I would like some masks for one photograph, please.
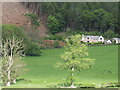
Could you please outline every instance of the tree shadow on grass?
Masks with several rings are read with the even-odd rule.
[[[51,88],[73,88],[73,87],[71,87],[69,83],[61,83],[57,84],[49,84],[48,87]],[[87,85],[79,84],[74,84],[74,89],[75,88],[95,88],[95,85],[91,84],[85,84]]]
[[[32,81],[22,78],[20,78],[15,81],[19,82],[23,82],[28,83]]]

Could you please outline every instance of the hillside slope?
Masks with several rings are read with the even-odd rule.
[[[19,26],[24,26],[28,27],[29,25],[29,24],[28,21],[29,23],[28,18],[25,17],[24,14],[30,12],[30,10],[25,7],[22,3],[18,2],[4,2],[2,5],[2,23],[5,24],[13,24]],[[46,28],[44,24],[41,24],[39,28],[38,27],[39,31],[39,36],[46,36]]]

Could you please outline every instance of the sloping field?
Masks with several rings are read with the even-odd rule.
[[[26,57],[23,59],[26,63],[27,66],[25,67],[29,70],[28,71],[18,79],[18,83],[10,87],[37,87],[44,88],[48,87],[49,84],[58,84],[63,83],[68,74],[67,71],[61,69],[61,70],[56,68],[55,65],[57,62],[62,61],[61,57],[60,56],[64,51],[64,49],[46,49],[48,50],[43,50],[42,56],[38,57]],[[91,83],[99,84],[113,82],[118,80],[118,46],[97,46],[95,47],[90,47],[88,48],[89,54],[90,56],[88,57],[96,59],[95,64],[92,68],[89,69],[82,72],[76,72],[75,75],[76,76],[75,79],[76,79],[75,83],[77,84],[84,83],[82,84]]]

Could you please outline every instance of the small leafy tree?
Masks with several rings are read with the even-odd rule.
[[[56,16],[50,15],[48,16],[47,25],[51,34],[55,34],[60,32],[63,31],[65,23],[62,15],[58,13],[59,14],[54,15]]]
[[[64,59],[64,63],[58,63],[58,67],[61,67],[69,71],[70,75],[70,77],[68,77],[68,80],[70,80],[70,83],[71,87],[74,87],[74,74],[75,70],[77,70],[81,71],[91,67],[94,63],[94,59],[90,59],[85,56],[88,56],[87,48],[85,44],[80,42],[81,38],[81,35],[77,34],[79,35],[75,35],[68,38],[66,40],[67,45],[65,47],[66,50],[65,51],[63,55],[62,53],[62,58]]]
[[[39,20],[37,15],[33,13],[27,13],[24,15],[28,17],[30,21],[29,20],[29,24],[32,24],[35,29],[40,26]]]
[[[4,85],[9,86],[12,84],[10,83],[16,83],[16,78],[20,75],[20,71],[21,72],[24,65],[25,64],[21,61],[21,57],[24,56],[24,51],[25,47],[23,43],[23,40],[15,39],[17,38],[13,37],[8,39],[7,39],[3,41],[2,49],[2,53],[1,57],[2,55],[2,60],[1,71],[0,71],[2,75],[2,83],[3,81]]]
[[[25,51],[26,55],[33,56],[40,56],[41,54],[40,46],[33,42],[31,43],[29,43],[28,47],[27,45],[27,50]]]
[[[111,39],[116,36],[115,35],[114,31],[110,30],[109,30],[104,33],[104,37],[107,39]]]
[[[49,17],[48,15],[48,20],[47,25],[51,34],[55,34],[55,33],[59,32],[59,23],[56,17],[51,15]]]
[[[60,43],[57,39],[56,42],[55,40],[53,44],[54,48],[60,48]]]

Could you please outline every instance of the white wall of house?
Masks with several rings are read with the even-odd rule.
[[[104,37],[100,36],[98,40],[98,42],[104,42]]]
[[[113,42],[111,40],[107,40],[107,44],[111,44]]]
[[[86,37],[85,35],[82,35],[82,41],[85,42],[91,43],[94,42],[104,42],[104,37],[100,36],[97,36],[100,38],[95,38],[95,39],[88,37],[90,36]],[[94,37],[93,35],[92,37]],[[96,36],[95,35],[95,37],[96,37]]]
[[[120,40],[116,40],[116,43],[120,43]]]
[[[120,38],[113,38],[113,43],[115,40],[115,43],[120,43]]]
[[[86,39],[83,41],[91,43],[94,42],[98,42],[98,40],[90,39]]]

